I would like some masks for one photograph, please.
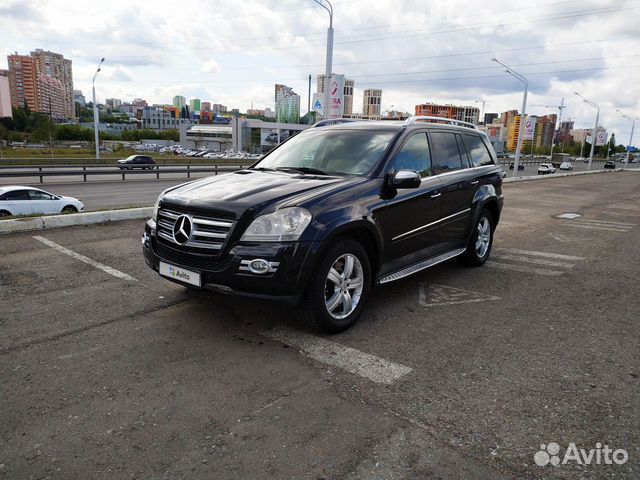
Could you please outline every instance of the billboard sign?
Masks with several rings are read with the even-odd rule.
[[[596,135],[596,141],[595,145],[597,146],[601,146],[605,145],[607,138],[607,133],[604,131],[598,131]]]
[[[525,122],[525,127],[524,140],[533,140],[535,131],[536,119],[534,118],[527,118]]]
[[[313,96],[312,110],[316,112],[317,115],[322,116],[324,111],[323,107],[324,101],[324,94],[322,93],[314,93]]]
[[[329,114],[327,118],[341,118],[344,111],[344,93],[345,75],[332,75],[329,86],[330,90],[330,100]]]

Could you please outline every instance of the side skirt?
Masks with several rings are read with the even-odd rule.
[[[459,248],[416,263],[408,266],[389,274],[384,275],[378,279],[378,283],[381,284],[389,283],[403,278],[451,259],[456,257],[463,253],[467,248]]]

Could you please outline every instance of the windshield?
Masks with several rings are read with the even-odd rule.
[[[254,168],[277,169],[301,169],[310,173],[342,174],[357,175],[368,175],[378,162],[395,133],[391,131],[335,130],[309,129],[295,136],[261,160]]]

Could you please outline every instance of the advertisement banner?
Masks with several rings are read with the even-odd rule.
[[[330,83],[330,105],[328,118],[341,118],[344,111],[344,93],[345,75],[332,75]]]
[[[596,135],[596,146],[601,146],[605,145],[607,138],[607,133],[604,131],[598,131]]]
[[[272,147],[278,144],[278,134],[277,129],[273,128],[262,128],[260,134],[261,132],[261,146],[268,146]]]
[[[525,127],[524,140],[533,140],[535,131],[536,119],[534,118],[527,118],[525,122]]]
[[[317,115],[321,116],[324,112],[324,93],[314,93],[313,96],[313,103],[311,104],[311,108]]]

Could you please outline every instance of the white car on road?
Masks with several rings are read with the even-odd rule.
[[[574,168],[571,162],[565,161],[566,162],[562,162],[559,167],[561,171],[562,170],[567,170],[571,171]]]
[[[538,168],[538,174],[551,174],[555,173],[556,169],[555,168],[552,164],[548,163],[542,163]]]
[[[62,214],[83,212],[84,206],[82,202],[76,198],[56,195],[37,188],[25,186],[5,186],[0,188],[0,217],[24,215],[53,214]]]

